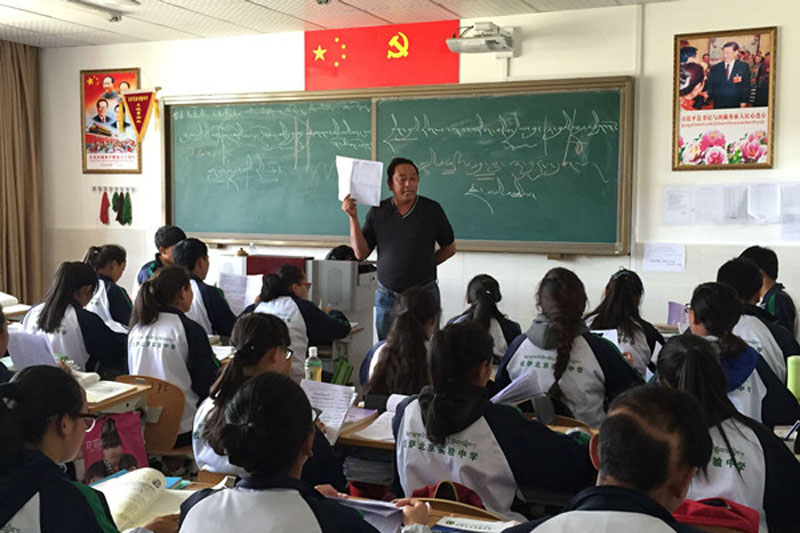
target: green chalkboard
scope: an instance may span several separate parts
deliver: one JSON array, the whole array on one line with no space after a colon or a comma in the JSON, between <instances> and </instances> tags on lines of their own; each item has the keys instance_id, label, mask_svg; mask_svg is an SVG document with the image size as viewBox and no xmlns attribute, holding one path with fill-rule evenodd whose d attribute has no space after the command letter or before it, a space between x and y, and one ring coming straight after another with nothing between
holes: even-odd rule
<instances>
[{"instance_id":1,"label":"green chalkboard","mask_svg":"<svg viewBox=\"0 0 800 533\"><path fill-rule=\"evenodd\" d=\"M454 228L460 249L570 253L616 254L628 252L632 122L632 78L610 78L389 89L330 94L306 93L262 95L263 101L167 102L168 188L168 220L208 239L325 244L345 239L349 228L337 197L336 154L388 162L397 155L414 160L420 169L420 193L441 202ZM368 206L358 207L362 220ZM390 195L384 182L384 197Z\"/></svg>"}]
</instances>

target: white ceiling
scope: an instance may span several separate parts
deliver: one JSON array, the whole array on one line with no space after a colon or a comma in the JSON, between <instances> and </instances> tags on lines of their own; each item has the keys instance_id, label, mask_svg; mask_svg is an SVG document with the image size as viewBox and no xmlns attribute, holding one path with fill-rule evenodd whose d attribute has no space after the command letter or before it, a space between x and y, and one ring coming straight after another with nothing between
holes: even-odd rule
<instances>
[{"instance_id":1,"label":"white ceiling","mask_svg":"<svg viewBox=\"0 0 800 533\"><path fill-rule=\"evenodd\" d=\"M110 22L106 13L66 0L0 0L0 39L41 47L59 47L216 37L365 26L450 19L470 18L648 3L669 0L331 0L325 5L319 5L323 0L141 0L138 7L127 9L120 22Z\"/></svg>"}]
</instances>

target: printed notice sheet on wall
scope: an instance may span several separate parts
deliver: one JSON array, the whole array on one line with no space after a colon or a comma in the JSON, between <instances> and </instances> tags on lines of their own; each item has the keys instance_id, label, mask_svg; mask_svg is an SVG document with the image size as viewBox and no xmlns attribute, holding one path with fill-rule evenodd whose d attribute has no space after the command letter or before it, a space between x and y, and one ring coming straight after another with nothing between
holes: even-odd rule
<instances>
[{"instance_id":1,"label":"printed notice sheet on wall","mask_svg":"<svg viewBox=\"0 0 800 533\"><path fill-rule=\"evenodd\" d=\"M644 254L642 264L643 271L682 272L685 270L685 254L686 248L685 244L657 243L644 243Z\"/></svg>"}]
</instances>

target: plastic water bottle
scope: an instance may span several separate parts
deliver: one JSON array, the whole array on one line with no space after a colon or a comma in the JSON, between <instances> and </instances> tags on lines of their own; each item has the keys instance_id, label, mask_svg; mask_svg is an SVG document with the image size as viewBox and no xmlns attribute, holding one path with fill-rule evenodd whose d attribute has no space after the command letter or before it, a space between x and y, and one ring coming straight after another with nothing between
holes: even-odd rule
<instances>
[{"instance_id":1,"label":"plastic water bottle","mask_svg":"<svg viewBox=\"0 0 800 533\"><path fill-rule=\"evenodd\" d=\"M318 351L317 347L313 346L308 348L308 356L304 364L305 379L321 382L322 380L322 363L318 356Z\"/></svg>"}]
</instances>

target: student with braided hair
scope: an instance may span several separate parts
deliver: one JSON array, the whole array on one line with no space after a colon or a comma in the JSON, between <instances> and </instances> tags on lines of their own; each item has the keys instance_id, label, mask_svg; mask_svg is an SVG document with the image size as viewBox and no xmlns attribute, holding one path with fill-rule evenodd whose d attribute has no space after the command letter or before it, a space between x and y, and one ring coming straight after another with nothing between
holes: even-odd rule
<instances>
[{"instance_id":1,"label":"student with braided hair","mask_svg":"<svg viewBox=\"0 0 800 533\"><path fill-rule=\"evenodd\" d=\"M642 378L611 343L591 333L583 320L587 299L583 284L573 271L558 267L549 270L540 283L537 293L537 302L540 313L534 320L529 329L515 340L504 355L497 372L496 382L499 387L503 387L526 374L535 372L539 384L553 400L557 413L575 417L595 428L599 426L605 416L608 404L620 393L643 382Z\"/></svg>"},{"instance_id":2,"label":"student with braided hair","mask_svg":"<svg viewBox=\"0 0 800 533\"><path fill-rule=\"evenodd\" d=\"M192 444L198 468L213 472L241 476L246 475L245 469L232 465L229 461L222 440L222 434L225 423L225 408L239 389L253 377L268 372L275 372L285 375L290 374L292 353L287 325L275 315L260 313L250 313L242 316L234 324L231 341L235 351L233 357L211 388L209 396L200 405L195 416ZM339 460L325 437L319 429L315 428L312 457L305 463L302 472L302 479L312 485L330 484L341 490L345 489L346 483Z\"/></svg>"}]
</instances>

